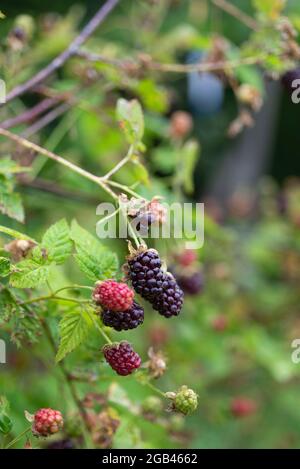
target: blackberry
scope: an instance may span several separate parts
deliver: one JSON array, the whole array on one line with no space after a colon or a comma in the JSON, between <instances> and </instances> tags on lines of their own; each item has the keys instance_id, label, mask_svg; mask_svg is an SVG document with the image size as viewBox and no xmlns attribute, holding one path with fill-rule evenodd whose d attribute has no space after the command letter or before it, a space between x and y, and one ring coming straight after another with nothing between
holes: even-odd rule
<instances>
[{"instance_id":1,"label":"blackberry","mask_svg":"<svg viewBox=\"0 0 300 469\"><path fill-rule=\"evenodd\" d=\"M172 275L168 272L164 274L162 286L162 293L153 300L152 305L154 309L167 318L179 315L183 304L183 292Z\"/></svg>"},{"instance_id":2,"label":"blackberry","mask_svg":"<svg viewBox=\"0 0 300 469\"><path fill-rule=\"evenodd\" d=\"M183 293L177 284L173 276L169 273L162 270L161 266L161 262L158 252L152 249L149 249L128 260L129 274L132 285L136 292L151 303L154 309L158 311L162 316L168 317L179 315L183 302Z\"/></svg>"},{"instance_id":3,"label":"blackberry","mask_svg":"<svg viewBox=\"0 0 300 469\"><path fill-rule=\"evenodd\" d=\"M101 313L101 318L105 326L111 327L118 331L125 330L133 329L137 327L144 322L144 310L137 302L133 301L132 307L124 311L120 312L116 312L109 310L103 310Z\"/></svg>"},{"instance_id":4,"label":"blackberry","mask_svg":"<svg viewBox=\"0 0 300 469\"><path fill-rule=\"evenodd\" d=\"M157 251L150 249L139 254L128 261L129 275L132 285L136 292L142 296L145 299L151 302L154 298L162 294L162 286L164 278L164 273L161 268L161 261Z\"/></svg>"},{"instance_id":5,"label":"blackberry","mask_svg":"<svg viewBox=\"0 0 300 469\"><path fill-rule=\"evenodd\" d=\"M131 374L131 373L141 366L141 359L139 355L134 351L129 343L125 341L118 343L108 344L103 347L103 352L106 360L109 364L113 370L115 370L117 374L124 376Z\"/></svg>"},{"instance_id":6,"label":"blackberry","mask_svg":"<svg viewBox=\"0 0 300 469\"><path fill-rule=\"evenodd\" d=\"M178 284L182 289L184 292L190 295L195 295L201 292L201 291L203 287L203 276L201 271L197 271L189 274L179 275L176 276L176 277Z\"/></svg>"}]
</instances>

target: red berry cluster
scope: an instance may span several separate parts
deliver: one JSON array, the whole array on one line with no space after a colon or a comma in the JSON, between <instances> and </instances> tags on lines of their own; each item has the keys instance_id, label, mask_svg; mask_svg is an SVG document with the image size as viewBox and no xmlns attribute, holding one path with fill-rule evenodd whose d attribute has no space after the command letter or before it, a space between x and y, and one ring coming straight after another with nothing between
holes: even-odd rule
<instances>
[{"instance_id":1,"label":"red berry cluster","mask_svg":"<svg viewBox=\"0 0 300 469\"><path fill-rule=\"evenodd\" d=\"M46 437L56 433L63 428L63 418L61 412L50 408L42 408L35 413L33 422L32 431L35 436Z\"/></svg>"}]
</instances>

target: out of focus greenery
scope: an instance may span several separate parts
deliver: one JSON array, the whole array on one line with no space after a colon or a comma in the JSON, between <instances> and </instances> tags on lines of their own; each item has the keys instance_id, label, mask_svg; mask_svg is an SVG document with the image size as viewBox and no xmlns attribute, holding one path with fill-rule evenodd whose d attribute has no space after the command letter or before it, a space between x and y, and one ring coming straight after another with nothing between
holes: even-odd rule
<instances>
[{"instance_id":1,"label":"out of focus greenery","mask_svg":"<svg viewBox=\"0 0 300 469\"><path fill-rule=\"evenodd\" d=\"M151 391L133 377L118 377L104 364L100 350L103 342L95 329L88 340L67 356L65 362L81 398L92 401L99 420L98 446L120 448L211 448L248 447L298 448L300 444L300 414L298 410L300 366L292 362L292 341L300 337L299 303L300 261L300 191L296 163L287 155L291 170L284 169L279 148L269 172L277 178L266 177L258 183L259 195L255 205L243 194L237 194L225 216L220 217L217 204L207 207L205 222L205 244L197 253L204 279L203 290L196 296L186 295L183 311L178 318L164 319L145 304L145 324L135 330L121 333L108 331L113 340L128 339L146 362L149 347L163 352L168 358L168 371L154 384L164 391L174 391L184 383L199 394L199 407L193 415L186 417L166 411L166 401L157 412L144 410ZM145 118L145 151L139 160L123 167L114 178L118 183L128 186L138 183L135 191L148 199L158 195L171 202L181 200L202 201L203 189L199 181L205 182L218 167L219 149L233 145L226 135L227 128L238 112L238 106L231 88L226 89L224 104L220 111L205 119L194 117L193 132L182 142L170 136L170 122L176 110L191 111L186 96L187 76L143 70L135 75L109 64L88 62L81 57L74 57L60 70L48 79L40 93L53 96L62 93L75 100L67 111L40 131L27 134L29 139L98 175L106 174L126 153L128 146L115 117L115 109L118 98L138 99L143 107ZM230 41L230 53L241 57L247 50L247 42L252 32L235 18L230 17L207 1L124 1L88 41L84 48L114 60L123 60L148 53L160 63L185 62L187 53L192 50L210 50L215 33L223 35ZM26 428L24 409L32 413L41 406L60 409L67 418L66 434L72 436L75 445L80 446L82 433L74 431L75 407L59 366L55 365L54 354L41 330L25 316L8 321L2 309L0 338L7 342L7 364L0 364L0 385L3 398L0 407L0 429L3 445ZM24 206L25 220L19 201L12 207L13 219L1 214L0 224L39 240L50 225L65 217L70 222L74 219L93 235L97 221L96 206L109 198L99 187L40 155L35 157L1 137L1 157L11 156L23 166L31 166L29 182L21 178L16 181L16 189ZM83 23L95 12L99 2L31 2L2 2L1 9L6 16L1 22L0 74L10 89L29 78L65 48L75 36ZM85 277L69 259L63 266L55 268L49 280L53 289L72 284L93 285L94 281ZM33 314L47 318L56 344L59 340L59 320L71 309L65 305L52 301L34 306ZM1 121L17 116L41 100L38 92L31 92L0 109ZM255 18L271 13L280 2L234 2ZM248 66L233 72L235 79L264 88L260 67ZM174 250L184 249L184 242L153 240L150 244L157 248L168 264L174 263ZM236 398L252 400L256 410L240 419L231 408ZM11 32L24 14L27 34L24 44L14 48ZM106 240L102 243L118 256L121 266L125 260L128 245L122 240ZM275 52L272 62L263 64L269 74L277 73L277 78L295 63L276 60ZM300 27L300 3L289 0L286 11L298 32ZM286 141L286 121L280 127L281 146L293 149L297 131ZM13 127L13 132L26 135L30 123ZM10 239L1 233L1 255L8 257L4 247ZM285 121L291 105L284 101L280 118ZM189 170L182 181L178 161L182 160ZM45 446L47 442L34 440L33 446ZM46 287L36 288L41 295L46 293ZM285 176L296 176L284 182ZM14 176L9 174L9 185ZM112 421L117 423L115 432Z\"/></svg>"}]
</instances>

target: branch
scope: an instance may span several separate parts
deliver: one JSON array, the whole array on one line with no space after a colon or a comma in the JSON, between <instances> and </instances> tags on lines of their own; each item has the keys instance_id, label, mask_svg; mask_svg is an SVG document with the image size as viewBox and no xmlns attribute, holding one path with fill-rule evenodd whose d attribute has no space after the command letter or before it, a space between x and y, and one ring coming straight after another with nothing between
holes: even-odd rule
<instances>
[{"instance_id":1,"label":"branch","mask_svg":"<svg viewBox=\"0 0 300 469\"><path fill-rule=\"evenodd\" d=\"M66 102L68 103L63 103L53 109L43 116L29 127L25 130L23 131L21 135L26 138L30 137L34 134L36 133L63 114L71 108L72 104L71 102Z\"/></svg>"},{"instance_id":2,"label":"branch","mask_svg":"<svg viewBox=\"0 0 300 469\"><path fill-rule=\"evenodd\" d=\"M259 26L257 22L251 17L234 5L230 3L225 0L212 0L213 4L226 12L237 19L251 29L257 31L259 30Z\"/></svg>"},{"instance_id":3,"label":"branch","mask_svg":"<svg viewBox=\"0 0 300 469\"><path fill-rule=\"evenodd\" d=\"M1 123L1 127L5 129L11 128L23 123L29 122L33 120L38 116L53 106L57 103L57 99L51 98L46 98L31 108L16 116L12 118L6 120Z\"/></svg>"},{"instance_id":4,"label":"branch","mask_svg":"<svg viewBox=\"0 0 300 469\"><path fill-rule=\"evenodd\" d=\"M0 135L2 135L22 146L43 155L56 162L64 166L99 185L106 192L115 199L118 199L117 195L111 190L101 178L85 170L71 162L56 154L36 144L5 129L0 128Z\"/></svg>"},{"instance_id":5,"label":"branch","mask_svg":"<svg viewBox=\"0 0 300 469\"><path fill-rule=\"evenodd\" d=\"M120 0L107 0L105 4L100 8L94 16L82 30L80 34L76 37L66 49L51 62L25 83L17 86L10 92L6 95L6 103L23 94L44 80L56 70L61 67L64 63L78 51L81 46L104 20L109 13L117 4Z\"/></svg>"},{"instance_id":6,"label":"branch","mask_svg":"<svg viewBox=\"0 0 300 469\"><path fill-rule=\"evenodd\" d=\"M223 61L202 63L188 64L166 63L161 63L153 61L151 57L147 57L147 61L139 60L127 62L129 61L112 60L102 55L84 50L79 50L78 56L92 62L96 62L108 64L117 68L122 68L125 72L128 67L137 70L150 70L171 73L184 73L201 72L220 71L241 66L242 65L250 65L257 64L262 60L262 56L258 57L249 57L228 61Z\"/></svg>"}]
</instances>

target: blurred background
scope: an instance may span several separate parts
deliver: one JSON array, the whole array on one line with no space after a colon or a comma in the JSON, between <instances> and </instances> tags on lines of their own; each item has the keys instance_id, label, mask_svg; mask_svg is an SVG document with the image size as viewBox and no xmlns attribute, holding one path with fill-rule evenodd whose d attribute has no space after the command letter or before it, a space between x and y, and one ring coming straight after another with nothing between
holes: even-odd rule
<instances>
[{"instance_id":1,"label":"blurred background","mask_svg":"<svg viewBox=\"0 0 300 469\"><path fill-rule=\"evenodd\" d=\"M291 78L300 78L297 63L300 57L280 55L290 37L280 35L286 18L293 26L293 39L297 44L300 27L300 4L296 1L230 1L238 10L228 9L228 2L203 0L123 0L83 47L107 60L91 61L88 56L72 58L41 87L11 102L0 110L0 117L9 129L59 154L96 174L104 174L126 154L126 145L115 118L116 101L120 97L140 100L145 114L145 152L138 164L125 166L116 176L116 181L127 186L138 182L137 193L149 199L158 195L169 201L205 202L205 244L198 252L186 252L184 240L152 240L185 291L185 303L181 317L168 320L159 316L148 307L144 326L128 333L112 333L114 339L127 338L146 361L149 346L167 356L167 370L157 381L159 389L170 392L185 383L199 394L199 408L189 417L166 412L164 402L151 399L151 392L133 379L117 378L102 365L98 335L66 358L80 394L97 421L96 444L100 447L141 448L296 448L300 447L299 377L300 365L292 362L292 340L300 338L299 293L300 269L300 161L298 157L300 104L291 102ZM16 0L1 2L1 11L7 16L1 22L0 74L9 89L25 81L66 47L102 2ZM87 181L39 155L35 156L1 138L1 158L9 154L25 166L32 166L30 177L19 177L15 184L24 204L25 219L19 206L10 212L1 208L0 223L39 239L50 224L64 217L69 221L75 218L94 235L97 221L96 206L108 197ZM42 334L19 321L1 316L1 336L8 342L7 365L0 365L1 393L9 400L14 435L24 428L24 409L32 411L41 406L58 407L71 418L64 437L65 445L80 447L72 401ZM228 71L177 73L147 68L150 58L161 64L177 63L185 65L240 60L242 65ZM53 288L65 284L86 282L77 268L69 261L51 280ZM59 101L43 115L11 125L10 121L49 96ZM52 303L43 310L57 340L61 311ZM122 264L126 255L126 242L104 241L117 254ZM243 60L251 55L259 57L258 63L243 66ZM130 66L130 58L144 65L136 70ZM1 246L3 250L9 238L1 235ZM259 54L268 51L268 59L264 61Z\"/></svg>"}]
</instances>

